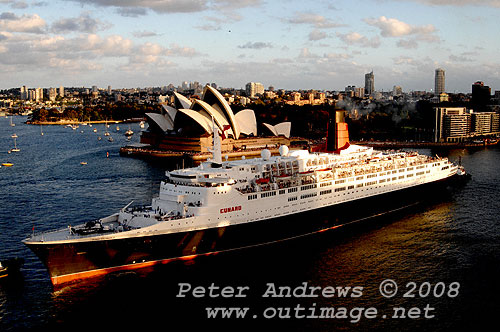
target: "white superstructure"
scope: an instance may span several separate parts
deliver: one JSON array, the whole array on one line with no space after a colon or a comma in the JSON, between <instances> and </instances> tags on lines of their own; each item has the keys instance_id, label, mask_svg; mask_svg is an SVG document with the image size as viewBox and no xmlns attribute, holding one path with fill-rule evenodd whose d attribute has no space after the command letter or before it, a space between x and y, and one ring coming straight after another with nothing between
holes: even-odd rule
<instances>
[{"instance_id":1,"label":"white superstructure","mask_svg":"<svg viewBox=\"0 0 500 332\"><path fill-rule=\"evenodd\" d=\"M310 153L305 150L289 152L286 146L281 147L279 156L271 156L269 150L263 150L260 158L222 161L216 150L214 160L205 162L196 167L167 172L165 180L161 183L158 197L153 198L151 206L140 208L125 208L116 214L89 224L33 236L30 241L72 242L156 235L197 230L270 220L275 218L361 199L449 178L457 173L458 167L445 158L427 156L412 152L378 152L368 147L352 145L338 153Z\"/></svg>"}]
</instances>

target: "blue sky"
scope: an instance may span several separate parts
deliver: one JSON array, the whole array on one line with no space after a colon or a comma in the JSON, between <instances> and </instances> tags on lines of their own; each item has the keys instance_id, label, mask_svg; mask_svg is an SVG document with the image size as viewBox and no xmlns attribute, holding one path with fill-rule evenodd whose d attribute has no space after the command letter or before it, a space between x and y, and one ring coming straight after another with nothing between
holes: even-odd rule
<instances>
[{"instance_id":1,"label":"blue sky","mask_svg":"<svg viewBox=\"0 0 500 332\"><path fill-rule=\"evenodd\" d=\"M0 89L25 85L29 87L92 86L116 88L178 85L183 81L216 82L219 86L240 88L250 81L261 82L266 86L289 89L343 90L346 85L364 86L364 74L374 70L376 90L390 90L395 85L401 85L404 91L433 89L434 71L438 66L446 70L446 91L451 92L470 92L472 83L481 79L494 90L500 90L500 21L500 0L362 0L356 1L256 0L0 0Z\"/></svg>"}]
</instances>

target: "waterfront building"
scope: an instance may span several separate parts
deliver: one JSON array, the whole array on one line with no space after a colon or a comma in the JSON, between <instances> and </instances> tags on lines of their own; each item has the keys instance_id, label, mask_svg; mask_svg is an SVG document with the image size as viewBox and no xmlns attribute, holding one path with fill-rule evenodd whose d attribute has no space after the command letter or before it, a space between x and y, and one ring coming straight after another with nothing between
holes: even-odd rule
<instances>
[{"instance_id":1,"label":"waterfront building","mask_svg":"<svg viewBox=\"0 0 500 332\"><path fill-rule=\"evenodd\" d=\"M434 92L436 96L438 96L442 93L445 93L445 73L444 69L440 68L437 68L435 71L435 83Z\"/></svg>"},{"instance_id":2,"label":"waterfront building","mask_svg":"<svg viewBox=\"0 0 500 332\"><path fill-rule=\"evenodd\" d=\"M374 81L374 77L373 70L369 73L365 74L365 94L370 96L371 95L375 92Z\"/></svg>"},{"instance_id":3,"label":"waterfront building","mask_svg":"<svg viewBox=\"0 0 500 332\"><path fill-rule=\"evenodd\" d=\"M493 112L480 112L468 110L464 107L435 107L436 120L435 131L435 142L459 142L479 136L485 136L496 135L500 133L500 114Z\"/></svg>"},{"instance_id":4,"label":"waterfront building","mask_svg":"<svg viewBox=\"0 0 500 332\"><path fill-rule=\"evenodd\" d=\"M495 112L475 112L471 111L471 133L477 136L481 135L485 135L498 134L499 132L500 115Z\"/></svg>"},{"instance_id":5,"label":"waterfront building","mask_svg":"<svg viewBox=\"0 0 500 332\"><path fill-rule=\"evenodd\" d=\"M471 127L471 114L467 111L465 107L435 107L435 142L460 142L470 137Z\"/></svg>"}]
</instances>

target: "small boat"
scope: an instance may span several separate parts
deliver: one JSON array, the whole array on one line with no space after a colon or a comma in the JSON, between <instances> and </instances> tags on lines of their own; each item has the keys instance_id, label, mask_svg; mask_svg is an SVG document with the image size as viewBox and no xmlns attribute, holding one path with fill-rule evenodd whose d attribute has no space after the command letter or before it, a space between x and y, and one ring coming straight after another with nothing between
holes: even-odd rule
<instances>
[{"instance_id":1,"label":"small boat","mask_svg":"<svg viewBox=\"0 0 500 332\"><path fill-rule=\"evenodd\" d=\"M17 146L16 141L16 137L14 137L14 148L11 149L10 152L20 152L20 150Z\"/></svg>"},{"instance_id":2,"label":"small boat","mask_svg":"<svg viewBox=\"0 0 500 332\"><path fill-rule=\"evenodd\" d=\"M83 162L80 162L81 165L87 165L87 162L81 161Z\"/></svg>"},{"instance_id":3,"label":"small boat","mask_svg":"<svg viewBox=\"0 0 500 332\"><path fill-rule=\"evenodd\" d=\"M95 128L94 127L93 132L97 132L97 128Z\"/></svg>"},{"instance_id":4,"label":"small boat","mask_svg":"<svg viewBox=\"0 0 500 332\"><path fill-rule=\"evenodd\" d=\"M14 134L11 135L11 138L18 138L18 135L14 133Z\"/></svg>"},{"instance_id":5,"label":"small boat","mask_svg":"<svg viewBox=\"0 0 500 332\"><path fill-rule=\"evenodd\" d=\"M120 130L119 126L116 126L116 131L119 131Z\"/></svg>"},{"instance_id":6,"label":"small boat","mask_svg":"<svg viewBox=\"0 0 500 332\"><path fill-rule=\"evenodd\" d=\"M12 277L19 274L19 270L22 265L24 264L24 260L21 258L11 258L13 259L8 259L1 261L0 262L0 279L3 279L8 277Z\"/></svg>"},{"instance_id":7,"label":"small boat","mask_svg":"<svg viewBox=\"0 0 500 332\"><path fill-rule=\"evenodd\" d=\"M112 136L108 137L108 141L111 142L113 142L114 141L112 137L110 137Z\"/></svg>"},{"instance_id":8,"label":"small boat","mask_svg":"<svg viewBox=\"0 0 500 332\"><path fill-rule=\"evenodd\" d=\"M10 167L13 166L13 163L7 162L3 163L2 162L2 166L6 167Z\"/></svg>"},{"instance_id":9,"label":"small boat","mask_svg":"<svg viewBox=\"0 0 500 332\"><path fill-rule=\"evenodd\" d=\"M125 133L125 136L131 136L135 133L130 129L130 125L129 128Z\"/></svg>"},{"instance_id":10,"label":"small boat","mask_svg":"<svg viewBox=\"0 0 500 332\"><path fill-rule=\"evenodd\" d=\"M140 124L140 128L143 129L145 128L145 125L144 121L141 121Z\"/></svg>"}]
</instances>

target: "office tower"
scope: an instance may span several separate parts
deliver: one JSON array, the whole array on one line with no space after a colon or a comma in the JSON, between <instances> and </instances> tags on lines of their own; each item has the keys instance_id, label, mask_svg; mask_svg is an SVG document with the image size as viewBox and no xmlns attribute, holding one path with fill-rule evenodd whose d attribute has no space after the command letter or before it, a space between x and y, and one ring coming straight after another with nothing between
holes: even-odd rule
<instances>
[{"instance_id":1,"label":"office tower","mask_svg":"<svg viewBox=\"0 0 500 332\"><path fill-rule=\"evenodd\" d=\"M472 103L475 111L482 111L486 110L486 105L488 105L490 101L491 95L491 89L490 87L485 85L482 81L476 81L472 86Z\"/></svg>"},{"instance_id":2,"label":"office tower","mask_svg":"<svg viewBox=\"0 0 500 332\"><path fill-rule=\"evenodd\" d=\"M439 68L435 70L435 85L434 92L436 96L437 96L442 93L445 93L445 72L443 69Z\"/></svg>"},{"instance_id":3,"label":"office tower","mask_svg":"<svg viewBox=\"0 0 500 332\"><path fill-rule=\"evenodd\" d=\"M374 77L373 70L369 73L365 74L365 94L367 95L371 95L375 92L374 83Z\"/></svg>"},{"instance_id":4,"label":"office tower","mask_svg":"<svg viewBox=\"0 0 500 332\"><path fill-rule=\"evenodd\" d=\"M63 98L64 96L64 88L65 87L61 86L59 88L59 97Z\"/></svg>"}]
</instances>

